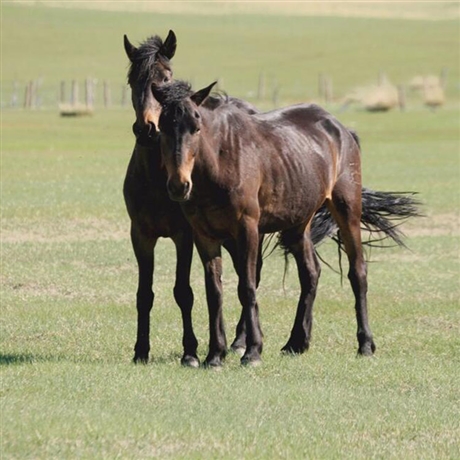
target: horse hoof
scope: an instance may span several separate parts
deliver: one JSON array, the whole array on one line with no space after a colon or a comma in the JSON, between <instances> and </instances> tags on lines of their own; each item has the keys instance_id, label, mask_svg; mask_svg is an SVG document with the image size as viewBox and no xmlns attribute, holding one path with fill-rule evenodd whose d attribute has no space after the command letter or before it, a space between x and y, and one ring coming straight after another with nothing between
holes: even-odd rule
<instances>
[{"instance_id":1,"label":"horse hoof","mask_svg":"<svg viewBox=\"0 0 460 460\"><path fill-rule=\"evenodd\" d=\"M373 356L374 352L375 354L376 347L373 341L371 341L359 346L358 353L359 356Z\"/></svg>"},{"instance_id":2,"label":"horse hoof","mask_svg":"<svg viewBox=\"0 0 460 460\"><path fill-rule=\"evenodd\" d=\"M305 343L301 345L297 344L293 344L289 342L281 349L281 353L288 355L295 355L304 353L309 348L309 344Z\"/></svg>"},{"instance_id":3,"label":"horse hoof","mask_svg":"<svg viewBox=\"0 0 460 460\"><path fill-rule=\"evenodd\" d=\"M133 359L133 363L136 364L148 364L148 359L149 361L148 355L142 355L144 356L139 355L135 355Z\"/></svg>"},{"instance_id":4,"label":"horse hoof","mask_svg":"<svg viewBox=\"0 0 460 460\"><path fill-rule=\"evenodd\" d=\"M255 367L259 366L262 362L261 356L260 355L260 351L258 350L253 349L252 352L246 353L244 355L241 359L241 364L245 366L251 367Z\"/></svg>"},{"instance_id":5,"label":"horse hoof","mask_svg":"<svg viewBox=\"0 0 460 460\"><path fill-rule=\"evenodd\" d=\"M246 348L241 346L237 346L233 347L232 345L231 350L241 358L243 357L246 350Z\"/></svg>"},{"instance_id":6,"label":"horse hoof","mask_svg":"<svg viewBox=\"0 0 460 460\"><path fill-rule=\"evenodd\" d=\"M261 357L253 358L243 356L241 359L241 365L248 367L259 367L262 363Z\"/></svg>"},{"instance_id":7,"label":"horse hoof","mask_svg":"<svg viewBox=\"0 0 460 460\"><path fill-rule=\"evenodd\" d=\"M198 358L193 356L184 356L181 360L181 362L182 366L192 368L199 368L200 364Z\"/></svg>"},{"instance_id":8,"label":"horse hoof","mask_svg":"<svg viewBox=\"0 0 460 460\"><path fill-rule=\"evenodd\" d=\"M212 357L214 358L206 359L203 365L205 368L215 370L221 370L223 365L223 360L219 357Z\"/></svg>"},{"instance_id":9,"label":"horse hoof","mask_svg":"<svg viewBox=\"0 0 460 460\"><path fill-rule=\"evenodd\" d=\"M217 354L212 356L208 356L205 360L203 364L203 366L209 369L220 368L221 368L224 363L224 359L221 355Z\"/></svg>"}]
</instances>

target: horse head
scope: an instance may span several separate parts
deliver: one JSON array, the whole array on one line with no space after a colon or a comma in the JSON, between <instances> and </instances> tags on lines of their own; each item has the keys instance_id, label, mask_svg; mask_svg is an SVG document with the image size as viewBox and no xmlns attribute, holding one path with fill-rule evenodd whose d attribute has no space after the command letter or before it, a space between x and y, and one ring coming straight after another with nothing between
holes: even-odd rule
<instances>
[{"instance_id":1,"label":"horse head","mask_svg":"<svg viewBox=\"0 0 460 460\"><path fill-rule=\"evenodd\" d=\"M171 29L164 43L161 38L157 36L150 37L144 42L137 47L131 44L127 36L124 34L124 45L125 51L130 61L130 67L128 73L128 82L131 88L132 102L136 117L136 121L132 128L137 138L144 133L150 134L151 130L158 127L158 121L161 109L160 105L153 96L151 88L160 86L169 83L172 78L172 70L170 61L173 57L176 51L177 41L174 33Z\"/></svg>"},{"instance_id":2,"label":"horse head","mask_svg":"<svg viewBox=\"0 0 460 460\"><path fill-rule=\"evenodd\" d=\"M209 95L216 82L203 89L193 93L189 84L181 81L177 81L161 87L152 87L153 96L159 101L162 108L161 114L159 119L160 139L162 160L167 172L167 188L170 198L175 201L186 201L190 198L193 186L192 175L196 156L199 150L201 135L201 129L203 122L199 107Z\"/></svg>"}]
</instances>

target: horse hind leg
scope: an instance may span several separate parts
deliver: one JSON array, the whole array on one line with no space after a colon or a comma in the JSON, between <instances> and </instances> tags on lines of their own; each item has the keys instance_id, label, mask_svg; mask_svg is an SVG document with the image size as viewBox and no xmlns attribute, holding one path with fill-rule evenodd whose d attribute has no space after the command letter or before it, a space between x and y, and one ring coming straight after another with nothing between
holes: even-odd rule
<instances>
[{"instance_id":1,"label":"horse hind leg","mask_svg":"<svg viewBox=\"0 0 460 460\"><path fill-rule=\"evenodd\" d=\"M300 354L309 349L313 319L312 312L321 270L310 236L309 227L306 230L299 233L295 232L285 232L281 235L282 243L286 250L293 255L296 261L301 289L300 297L298 303L296 315L294 323L289 340L282 349L282 352Z\"/></svg>"},{"instance_id":2,"label":"horse hind leg","mask_svg":"<svg viewBox=\"0 0 460 460\"><path fill-rule=\"evenodd\" d=\"M370 356L374 353L376 348L369 325L367 305L367 269L363 254L361 239L361 228L360 224L361 216L361 186L356 183L337 183L332 194L332 199L327 201L327 205L331 213L339 226L341 239L342 239L349 262L349 269L348 276L355 298L355 308L357 323L358 354Z\"/></svg>"}]
</instances>

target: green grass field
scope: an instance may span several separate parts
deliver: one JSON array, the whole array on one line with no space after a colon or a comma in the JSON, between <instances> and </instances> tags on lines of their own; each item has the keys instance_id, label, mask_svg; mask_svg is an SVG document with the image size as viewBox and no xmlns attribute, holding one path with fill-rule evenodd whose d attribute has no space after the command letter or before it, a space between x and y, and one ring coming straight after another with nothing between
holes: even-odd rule
<instances>
[{"instance_id":1,"label":"green grass field","mask_svg":"<svg viewBox=\"0 0 460 460\"><path fill-rule=\"evenodd\" d=\"M40 63L45 81L86 76L87 70L102 78L124 79L126 64L120 38L126 31L135 42L149 34L175 28L180 40L174 66L180 76L193 76L198 83L222 74L230 89L243 97L264 64L270 73L271 54L295 65L299 46L283 47L289 37L309 37L311 57L322 48L331 50L312 64L306 87L315 84L319 61L343 72L342 88L378 74L382 62L391 62L400 78L450 65L448 94L451 102L434 114L416 105L405 113L371 114L354 110L337 115L343 123L357 130L363 142L364 185L377 190L418 190L426 216L405 225L409 249L373 250L369 255L369 293L370 319L377 346L375 358L357 359L353 299L347 281L324 266L316 303L311 349L300 357L284 357L278 352L286 341L294 319L298 286L293 260L283 283L284 259L277 252L265 261L259 293L262 326L265 336L263 366L253 369L241 368L238 357L230 354L221 372L181 368L181 319L172 295L175 257L171 243L165 239L158 244L155 283L156 300L152 316L152 361L144 367L131 364L136 326L135 295L137 270L129 239L129 222L120 191L133 143L131 109L98 110L92 118L62 119L55 109L28 111L2 108L1 188L1 327L0 332L1 414L0 456L5 459L122 458L227 459L242 458L459 459L460 453L459 166L458 50L453 45L458 24L447 21L439 22L311 18L221 17L217 25L206 20L199 30L194 17L92 12L2 6L3 80L36 77ZM194 319L201 360L205 357L208 339L206 306L201 265L195 256L192 277L195 299ZM236 293L237 281L227 257L225 261L224 286L227 335L231 341L240 309ZM344 49L361 56L382 55L363 73L355 73L335 57ZM322 257L337 268L337 252L332 242L320 247ZM415 44L431 41L434 45L424 60L414 57ZM398 47L383 44L376 38L393 35L396 27L402 35ZM369 46L362 46L359 36L370 34ZM281 48L267 47L268 37ZM290 83L294 72L283 69ZM343 36L339 44L328 41Z\"/></svg>"}]
</instances>

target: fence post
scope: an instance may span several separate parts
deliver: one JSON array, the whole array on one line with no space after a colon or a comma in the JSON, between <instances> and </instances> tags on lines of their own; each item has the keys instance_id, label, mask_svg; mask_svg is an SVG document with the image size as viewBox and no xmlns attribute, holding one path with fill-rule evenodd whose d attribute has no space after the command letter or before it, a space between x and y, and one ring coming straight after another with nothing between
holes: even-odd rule
<instances>
[{"instance_id":1,"label":"fence post","mask_svg":"<svg viewBox=\"0 0 460 460\"><path fill-rule=\"evenodd\" d=\"M79 93L78 82L75 80L72 81L71 94L71 99L70 104L73 106L77 105L79 100Z\"/></svg>"},{"instance_id":2,"label":"fence post","mask_svg":"<svg viewBox=\"0 0 460 460\"><path fill-rule=\"evenodd\" d=\"M258 83L257 98L258 100L262 100L265 99L266 85L264 72L260 72L259 77Z\"/></svg>"},{"instance_id":3,"label":"fence post","mask_svg":"<svg viewBox=\"0 0 460 460\"><path fill-rule=\"evenodd\" d=\"M103 93L104 103L104 107L107 108L111 106L111 101L110 86L108 82L104 80L103 85Z\"/></svg>"},{"instance_id":4,"label":"fence post","mask_svg":"<svg viewBox=\"0 0 460 460\"><path fill-rule=\"evenodd\" d=\"M402 112L406 110L406 90L404 85L399 85L398 88L398 103L400 111L402 111Z\"/></svg>"},{"instance_id":5,"label":"fence post","mask_svg":"<svg viewBox=\"0 0 460 460\"><path fill-rule=\"evenodd\" d=\"M28 108L29 95L30 87L29 89L29 84L27 84L25 89L24 98L24 107L25 109Z\"/></svg>"},{"instance_id":6,"label":"fence post","mask_svg":"<svg viewBox=\"0 0 460 460\"><path fill-rule=\"evenodd\" d=\"M17 107L18 103L18 92L19 84L17 80L14 80L13 85L13 93L11 99L11 106L13 107Z\"/></svg>"},{"instance_id":7,"label":"fence post","mask_svg":"<svg viewBox=\"0 0 460 460\"><path fill-rule=\"evenodd\" d=\"M94 101L93 80L89 78L86 78L85 83L85 99L86 107L88 108L92 108L94 103Z\"/></svg>"},{"instance_id":8,"label":"fence post","mask_svg":"<svg viewBox=\"0 0 460 460\"><path fill-rule=\"evenodd\" d=\"M274 89L272 99L274 107L275 108L279 107L278 106L279 100L280 88L278 84L276 84Z\"/></svg>"},{"instance_id":9,"label":"fence post","mask_svg":"<svg viewBox=\"0 0 460 460\"><path fill-rule=\"evenodd\" d=\"M28 109L32 108L34 95L34 85L33 81L29 81L26 87L25 94L24 104L24 108Z\"/></svg>"},{"instance_id":10,"label":"fence post","mask_svg":"<svg viewBox=\"0 0 460 460\"><path fill-rule=\"evenodd\" d=\"M124 84L123 83L121 90L122 90L121 97L121 106L124 107L126 106L127 100L127 86Z\"/></svg>"},{"instance_id":11,"label":"fence post","mask_svg":"<svg viewBox=\"0 0 460 460\"><path fill-rule=\"evenodd\" d=\"M330 77L325 77L325 90L324 95L325 103L328 104L332 102L333 98L333 87L332 78Z\"/></svg>"},{"instance_id":12,"label":"fence post","mask_svg":"<svg viewBox=\"0 0 460 460\"><path fill-rule=\"evenodd\" d=\"M326 98L325 93L326 93L325 86L325 77L323 73L320 73L318 77L318 95L321 101L322 100Z\"/></svg>"},{"instance_id":13,"label":"fence post","mask_svg":"<svg viewBox=\"0 0 460 460\"><path fill-rule=\"evenodd\" d=\"M61 81L60 84L60 93L59 98L60 104L65 104L66 100L66 93L65 89L66 85L65 81Z\"/></svg>"}]
</instances>

